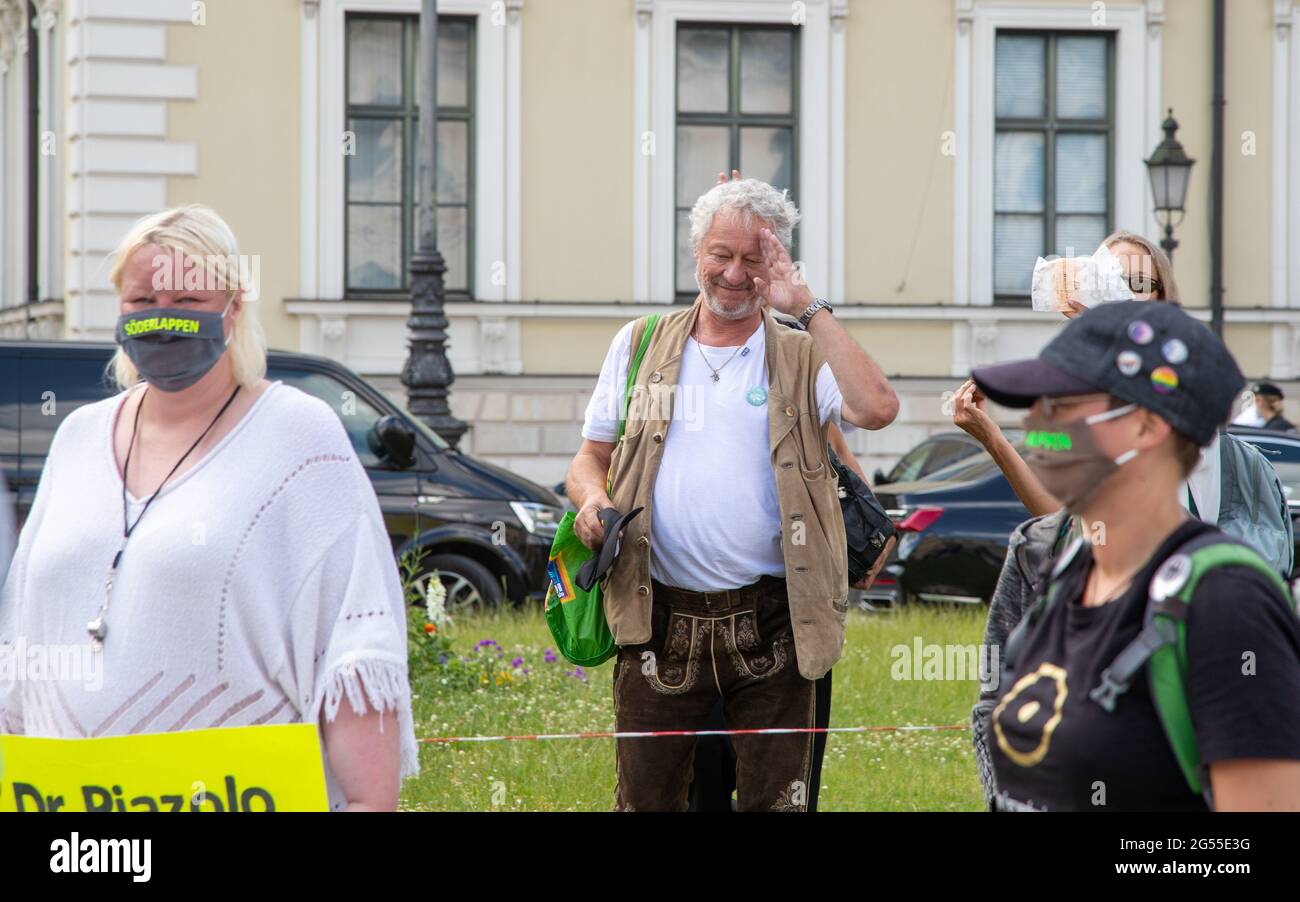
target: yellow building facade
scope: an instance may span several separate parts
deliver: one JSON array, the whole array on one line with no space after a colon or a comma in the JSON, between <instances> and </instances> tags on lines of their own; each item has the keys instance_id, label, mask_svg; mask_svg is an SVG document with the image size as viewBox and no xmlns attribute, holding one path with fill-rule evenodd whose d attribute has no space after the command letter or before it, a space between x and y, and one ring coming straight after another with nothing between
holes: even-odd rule
<instances>
[{"instance_id":1,"label":"yellow building facade","mask_svg":"<svg viewBox=\"0 0 1300 902\"><path fill-rule=\"evenodd\" d=\"M895 427L851 440L869 467L885 463L947 423L942 403L973 365L1032 354L1060 328L1059 318L1029 310L1019 289L1036 252L1122 228L1160 237L1145 165L1171 107L1194 166L1174 260L1184 305L1208 319L1212 276L1215 21L1213 0L798 0L441 0L447 45L440 44L439 134L448 142L439 181L449 266L453 408L472 425L461 447L545 482L558 481L579 441L581 415L612 335L629 319L683 302L680 210L707 187L710 162L786 181L803 213L796 250L810 284L896 381L905 406ZM258 313L272 346L336 357L399 398L408 305L402 281L411 228L415 0L0 0L0 333L8 337L109 339L117 312L104 258L135 218L164 207L200 201L219 210L259 265ZM1300 7L1290 0L1231 0L1224 33L1222 292L1226 337L1247 375L1291 384L1300 377Z\"/></svg>"}]
</instances>

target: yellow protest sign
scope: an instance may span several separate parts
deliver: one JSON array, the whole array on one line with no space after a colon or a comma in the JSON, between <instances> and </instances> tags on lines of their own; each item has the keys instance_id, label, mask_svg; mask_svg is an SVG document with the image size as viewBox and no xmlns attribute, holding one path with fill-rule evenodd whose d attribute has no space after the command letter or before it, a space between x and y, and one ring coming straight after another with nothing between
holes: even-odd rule
<instances>
[{"instance_id":1,"label":"yellow protest sign","mask_svg":"<svg viewBox=\"0 0 1300 902\"><path fill-rule=\"evenodd\" d=\"M179 811L327 811L328 803L318 730L314 724L283 725L225 728L87 739L61 739L0 735L0 812Z\"/></svg>"}]
</instances>

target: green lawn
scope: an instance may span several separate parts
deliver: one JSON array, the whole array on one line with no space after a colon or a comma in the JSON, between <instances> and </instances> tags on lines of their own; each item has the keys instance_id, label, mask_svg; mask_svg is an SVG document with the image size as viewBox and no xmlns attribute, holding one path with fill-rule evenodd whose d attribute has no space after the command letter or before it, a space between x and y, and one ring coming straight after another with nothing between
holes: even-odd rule
<instances>
[{"instance_id":1,"label":"green lawn","mask_svg":"<svg viewBox=\"0 0 1300 902\"><path fill-rule=\"evenodd\" d=\"M412 668L416 737L521 734L613 729L610 662L576 677L574 667L561 660L549 663L542 659L553 643L539 611L460 620L447 632L455 656L470 655L475 664L450 671L442 667ZM409 810L464 810L591 811L612 808L614 781L613 739L421 744L422 773L403 787L402 808ZM978 689L976 680L895 680L891 674L892 647L911 644L918 635L924 644L975 644L982 637L984 610L914 608L895 614L850 614L845 657L836 665L831 726L965 723ZM819 806L820 810L981 810L982 798L967 730L933 733L830 734L828 741ZM473 651L475 644L489 638L500 645Z\"/></svg>"}]
</instances>

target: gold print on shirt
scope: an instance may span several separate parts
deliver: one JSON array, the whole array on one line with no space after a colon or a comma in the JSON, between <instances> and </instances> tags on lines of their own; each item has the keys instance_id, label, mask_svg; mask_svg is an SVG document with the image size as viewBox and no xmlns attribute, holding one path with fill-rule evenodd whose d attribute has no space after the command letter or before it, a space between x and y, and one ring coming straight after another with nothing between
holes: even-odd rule
<instances>
[{"instance_id":1,"label":"gold print on shirt","mask_svg":"<svg viewBox=\"0 0 1300 902\"><path fill-rule=\"evenodd\" d=\"M1024 767L1031 767L1041 762L1048 752L1052 735L1062 718L1062 711L1068 692L1065 669L1044 661L1036 671L1022 676L996 707L991 718L999 749L1012 761ZM1027 752L1013 748L1003 730L1001 716L1009 709L1017 722L1024 724L1039 722L1040 737L1036 746ZM1044 679L1050 681L1053 696L1049 699L1039 698L1024 697ZM1043 719L1045 701L1049 706L1049 714Z\"/></svg>"}]
</instances>

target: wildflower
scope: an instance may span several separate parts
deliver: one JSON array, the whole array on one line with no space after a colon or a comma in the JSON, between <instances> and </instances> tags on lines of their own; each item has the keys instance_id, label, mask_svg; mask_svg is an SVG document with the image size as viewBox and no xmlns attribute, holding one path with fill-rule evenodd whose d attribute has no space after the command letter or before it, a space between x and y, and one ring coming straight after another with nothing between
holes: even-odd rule
<instances>
[{"instance_id":1,"label":"wildflower","mask_svg":"<svg viewBox=\"0 0 1300 902\"><path fill-rule=\"evenodd\" d=\"M426 633L431 635L436 633L437 627L432 623L426 623L424 626L424 630Z\"/></svg>"},{"instance_id":2,"label":"wildflower","mask_svg":"<svg viewBox=\"0 0 1300 902\"><path fill-rule=\"evenodd\" d=\"M523 666L524 660L522 656L517 656L512 660L511 665L514 668L519 668Z\"/></svg>"},{"instance_id":3,"label":"wildflower","mask_svg":"<svg viewBox=\"0 0 1300 902\"><path fill-rule=\"evenodd\" d=\"M544 661L547 663L553 663L557 661L557 657L551 648L546 648L544 655Z\"/></svg>"},{"instance_id":4,"label":"wildflower","mask_svg":"<svg viewBox=\"0 0 1300 902\"><path fill-rule=\"evenodd\" d=\"M451 621L445 610L446 588L442 583L438 572L434 571L428 578L426 586L426 611L428 620L436 626L441 626Z\"/></svg>"}]
</instances>

